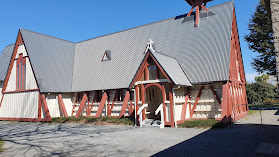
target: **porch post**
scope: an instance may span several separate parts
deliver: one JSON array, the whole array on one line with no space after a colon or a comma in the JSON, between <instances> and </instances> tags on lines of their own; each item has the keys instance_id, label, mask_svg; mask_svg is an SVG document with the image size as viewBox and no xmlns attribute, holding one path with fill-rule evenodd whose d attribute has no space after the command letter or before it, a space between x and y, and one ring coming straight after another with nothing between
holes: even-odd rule
<instances>
[{"instance_id":1,"label":"porch post","mask_svg":"<svg viewBox=\"0 0 279 157\"><path fill-rule=\"evenodd\" d=\"M174 128L174 115L173 112L174 114L173 101L173 97L172 88L172 84L169 84L169 93L170 107L171 121L171 127Z\"/></svg>"},{"instance_id":2,"label":"porch post","mask_svg":"<svg viewBox=\"0 0 279 157\"><path fill-rule=\"evenodd\" d=\"M145 89L143 84L141 84L141 89L142 101L142 105L145 104ZM143 120L145 120L145 111L144 109L142 113L143 115Z\"/></svg>"},{"instance_id":3,"label":"porch post","mask_svg":"<svg viewBox=\"0 0 279 157\"><path fill-rule=\"evenodd\" d=\"M135 102L136 100L135 104L135 106L136 104L135 109L136 123L134 124L139 125L139 120L138 122L139 117L137 116L138 114L139 107L138 103L139 99L139 93L140 95L139 90L139 88L137 84L135 87L135 93L134 93L136 97Z\"/></svg>"}]
</instances>

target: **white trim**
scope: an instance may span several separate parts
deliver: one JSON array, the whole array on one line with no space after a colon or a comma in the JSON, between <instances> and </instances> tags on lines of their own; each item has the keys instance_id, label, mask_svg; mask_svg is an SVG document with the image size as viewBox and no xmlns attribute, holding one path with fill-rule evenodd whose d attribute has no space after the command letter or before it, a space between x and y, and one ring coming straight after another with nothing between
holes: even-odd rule
<instances>
[{"instance_id":1,"label":"white trim","mask_svg":"<svg viewBox=\"0 0 279 157\"><path fill-rule=\"evenodd\" d=\"M153 83L166 82L171 82L167 79L158 79L160 80L154 80L142 81L138 81L134 84L136 85L143 84Z\"/></svg>"}]
</instances>

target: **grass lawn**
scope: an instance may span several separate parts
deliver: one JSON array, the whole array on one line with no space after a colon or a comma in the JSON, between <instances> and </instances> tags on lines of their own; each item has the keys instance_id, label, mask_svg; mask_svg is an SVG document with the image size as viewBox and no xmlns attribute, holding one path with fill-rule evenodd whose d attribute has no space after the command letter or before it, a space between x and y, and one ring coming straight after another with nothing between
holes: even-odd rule
<instances>
[{"instance_id":1,"label":"grass lawn","mask_svg":"<svg viewBox=\"0 0 279 157\"><path fill-rule=\"evenodd\" d=\"M249 115L253 115L261 111L257 110L249 110Z\"/></svg>"},{"instance_id":2,"label":"grass lawn","mask_svg":"<svg viewBox=\"0 0 279 157\"><path fill-rule=\"evenodd\" d=\"M90 117L82 117L76 118L72 116L70 117L52 118L52 121L49 123L74 123L89 124L93 124L106 125L104 124L113 125L134 125L134 120L131 118L122 118L120 119L116 117L102 117L98 118Z\"/></svg>"},{"instance_id":3,"label":"grass lawn","mask_svg":"<svg viewBox=\"0 0 279 157\"><path fill-rule=\"evenodd\" d=\"M222 123L219 121L213 119L209 119L207 120L194 120L186 121L179 125L178 126L178 127L183 128L223 128L227 126L227 124Z\"/></svg>"},{"instance_id":4,"label":"grass lawn","mask_svg":"<svg viewBox=\"0 0 279 157\"><path fill-rule=\"evenodd\" d=\"M0 152L4 151L3 150L2 145L3 147L4 141L3 143L2 139L0 139Z\"/></svg>"}]
</instances>

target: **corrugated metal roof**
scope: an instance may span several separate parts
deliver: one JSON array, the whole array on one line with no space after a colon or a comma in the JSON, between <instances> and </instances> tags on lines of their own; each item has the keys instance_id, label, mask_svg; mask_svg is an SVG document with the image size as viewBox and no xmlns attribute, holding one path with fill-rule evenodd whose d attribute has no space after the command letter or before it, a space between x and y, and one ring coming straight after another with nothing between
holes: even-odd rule
<instances>
[{"instance_id":1,"label":"corrugated metal roof","mask_svg":"<svg viewBox=\"0 0 279 157\"><path fill-rule=\"evenodd\" d=\"M12 54L14 48L14 44L8 46L6 46L4 50L2 52L0 56L0 81L4 81L7 73L8 69Z\"/></svg>"},{"instance_id":2,"label":"corrugated metal roof","mask_svg":"<svg viewBox=\"0 0 279 157\"><path fill-rule=\"evenodd\" d=\"M20 29L31 63L38 83L40 88L41 92L71 92L72 80L73 67L74 65L75 43L59 39L41 34L22 29Z\"/></svg>"},{"instance_id":3,"label":"corrugated metal roof","mask_svg":"<svg viewBox=\"0 0 279 157\"><path fill-rule=\"evenodd\" d=\"M213 13L212 16L200 18L200 25L198 28L194 27L194 17L185 21L186 15L183 15L131 29L76 43L21 29L20 30L36 76L41 92L70 92L100 90L111 89L128 88L132 81L144 57L147 44L150 39L154 41L156 52L163 54L156 57L173 80L178 84L187 85L219 81L224 81L229 79L229 71L230 43L232 26L233 8L233 2L228 2L223 4L208 8ZM111 60L101 62L106 49L111 51ZM172 62L168 63L164 55L176 59L176 62ZM182 77L181 68L188 77L188 81L186 76ZM173 66L178 68L172 69Z\"/></svg>"},{"instance_id":4,"label":"corrugated metal roof","mask_svg":"<svg viewBox=\"0 0 279 157\"><path fill-rule=\"evenodd\" d=\"M183 71L188 77L192 84L197 84L203 82L207 82L224 81L229 79L229 60L233 10L233 2L228 2L223 4L207 8L216 15L200 19L200 25L198 28L194 27L194 20L182 23L186 15L176 17L135 28L81 42L77 43L75 49L75 63L73 75L73 91L84 91L123 88L128 88L139 67L144 56L144 51L150 38L154 41L157 52L176 58ZM100 62L106 49L111 50L112 60L104 62Z\"/></svg>"},{"instance_id":5,"label":"corrugated metal roof","mask_svg":"<svg viewBox=\"0 0 279 157\"><path fill-rule=\"evenodd\" d=\"M186 75L185 75L180 66L175 58L172 58L168 56L161 54L155 52L153 53L150 52L155 58L160 65L162 67L173 82L175 85L179 85L192 86Z\"/></svg>"}]
</instances>

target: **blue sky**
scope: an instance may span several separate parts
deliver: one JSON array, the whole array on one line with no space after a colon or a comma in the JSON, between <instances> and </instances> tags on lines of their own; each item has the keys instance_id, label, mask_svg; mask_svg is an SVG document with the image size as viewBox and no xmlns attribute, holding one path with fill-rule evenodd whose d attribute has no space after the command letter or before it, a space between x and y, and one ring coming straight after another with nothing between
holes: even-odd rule
<instances>
[{"instance_id":1,"label":"blue sky","mask_svg":"<svg viewBox=\"0 0 279 157\"><path fill-rule=\"evenodd\" d=\"M49 0L45 1L37 0L27 0L25 1L13 0L1 1L0 10L0 51L2 51L6 46L15 42L17 34L19 28L22 28L71 41L76 42L99 36L134 27L168 18L187 13L191 10L190 6L183 0L118 0L102 0L98 1L94 0ZM236 13L242 52L247 81L253 81L254 77L257 73L252 68L250 64L252 60L257 54L248 49L248 45L244 40L244 35L249 34L248 27L249 20L255 11L260 0L235 0ZM208 3L208 7L229 1L227 0L215 0L212 2Z\"/></svg>"}]
</instances>

